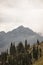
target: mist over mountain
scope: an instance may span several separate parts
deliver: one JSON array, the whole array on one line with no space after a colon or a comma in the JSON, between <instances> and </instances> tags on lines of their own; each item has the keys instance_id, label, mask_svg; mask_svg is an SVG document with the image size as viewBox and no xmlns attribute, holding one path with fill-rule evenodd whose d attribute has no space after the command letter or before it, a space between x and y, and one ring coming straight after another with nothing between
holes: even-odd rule
<instances>
[{"instance_id":1,"label":"mist over mountain","mask_svg":"<svg viewBox=\"0 0 43 65\"><path fill-rule=\"evenodd\" d=\"M17 46L20 41L24 42L22 43L25 44L24 41L27 40L29 44L30 42L31 46L32 44L37 42L37 38L39 41L43 41L43 37L38 34L34 32L30 29L23 26L19 26L19 27L13 30L6 33L4 31L0 32L0 51L1 51L9 47L11 43L11 42L15 42L15 46L16 44Z\"/></svg>"}]
</instances>

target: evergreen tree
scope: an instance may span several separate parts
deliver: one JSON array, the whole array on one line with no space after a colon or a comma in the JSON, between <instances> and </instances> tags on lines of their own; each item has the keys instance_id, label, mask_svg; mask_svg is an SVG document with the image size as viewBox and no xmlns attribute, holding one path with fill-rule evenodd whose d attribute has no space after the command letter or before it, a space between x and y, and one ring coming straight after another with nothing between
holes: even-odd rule
<instances>
[{"instance_id":1,"label":"evergreen tree","mask_svg":"<svg viewBox=\"0 0 43 65\"><path fill-rule=\"evenodd\" d=\"M33 46L33 58L36 60L38 60L39 53L38 46L37 47Z\"/></svg>"},{"instance_id":2,"label":"evergreen tree","mask_svg":"<svg viewBox=\"0 0 43 65\"><path fill-rule=\"evenodd\" d=\"M12 54L12 46L13 46L11 41L10 52L11 56Z\"/></svg>"},{"instance_id":3,"label":"evergreen tree","mask_svg":"<svg viewBox=\"0 0 43 65\"><path fill-rule=\"evenodd\" d=\"M33 54L29 53L28 62L29 60L29 65L33 64L32 63L32 55Z\"/></svg>"},{"instance_id":4,"label":"evergreen tree","mask_svg":"<svg viewBox=\"0 0 43 65\"><path fill-rule=\"evenodd\" d=\"M27 52L27 40L25 40L25 49Z\"/></svg>"},{"instance_id":5,"label":"evergreen tree","mask_svg":"<svg viewBox=\"0 0 43 65\"><path fill-rule=\"evenodd\" d=\"M24 53L24 47L22 43L23 42L20 42L17 47L17 50L20 54L20 52Z\"/></svg>"},{"instance_id":6,"label":"evergreen tree","mask_svg":"<svg viewBox=\"0 0 43 65\"><path fill-rule=\"evenodd\" d=\"M13 46L12 42L10 48L10 53L11 55L15 55L16 53L16 51L15 42Z\"/></svg>"},{"instance_id":7,"label":"evergreen tree","mask_svg":"<svg viewBox=\"0 0 43 65\"><path fill-rule=\"evenodd\" d=\"M40 47L39 52L40 58L42 55L42 51Z\"/></svg>"},{"instance_id":8,"label":"evergreen tree","mask_svg":"<svg viewBox=\"0 0 43 65\"><path fill-rule=\"evenodd\" d=\"M30 48L30 44L27 45L28 51Z\"/></svg>"},{"instance_id":9,"label":"evergreen tree","mask_svg":"<svg viewBox=\"0 0 43 65\"><path fill-rule=\"evenodd\" d=\"M36 50L36 59L37 61L39 54L39 50L37 45Z\"/></svg>"},{"instance_id":10,"label":"evergreen tree","mask_svg":"<svg viewBox=\"0 0 43 65\"><path fill-rule=\"evenodd\" d=\"M1 58L2 64L6 62L7 58L7 53L6 52L2 52L1 54Z\"/></svg>"},{"instance_id":11,"label":"evergreen tree","mask_svg":"<svg viewBox=\"0 0 43 65\"><path fill-rule=\"evenodd\" d=\"M39 40L37 38L37 43L39 46Z\"/></svg>"},{"instance_id":12,"label":"evergreen tree","mask_svg":"<svg viewBox=\"0 0 43 65\"><path fill-rule=\"evenodd\" d=\"M36 59L36 49L34 44L33 47L33 58Z\"/></svg>"}]
</instances>

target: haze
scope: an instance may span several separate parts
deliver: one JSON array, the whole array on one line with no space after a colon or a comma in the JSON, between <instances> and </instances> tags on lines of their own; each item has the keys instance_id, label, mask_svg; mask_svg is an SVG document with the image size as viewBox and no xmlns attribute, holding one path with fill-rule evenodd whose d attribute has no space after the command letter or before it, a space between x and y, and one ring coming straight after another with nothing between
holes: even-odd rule
<instances>
[{"instance_id":1,"label":"haze","mask_svg":"<svg viewBox=\"0 0 43 65\"><path fill-rule=\"evenodd\" d=\"M7 32L21 25L23 25L23 26L31 28L33 31L42 33L43 35L43 0L0 0L0 31L4 31Z\"/></svg>"}]
</instances>

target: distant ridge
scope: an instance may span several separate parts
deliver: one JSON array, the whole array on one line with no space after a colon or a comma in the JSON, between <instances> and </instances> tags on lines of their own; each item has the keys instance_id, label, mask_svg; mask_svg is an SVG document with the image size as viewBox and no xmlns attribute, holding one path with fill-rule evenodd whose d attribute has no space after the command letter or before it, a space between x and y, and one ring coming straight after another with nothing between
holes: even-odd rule
<instances>
[{"instance_id":1,"label":"distant ridge","mask_svg":"<svg viewBox=\"0 0 43 65\"><path fill-rule=\"evenodd\" d=\"M13 30L6 33L4 31L0 32L0 48L3 48L1 49L5 48L9 47L9 46L11 42L15 42L16 44L16 45L21 41L22 41L24 45L24 42L27 38L28 43L33 44L34 42L35 44L38 38L39 41L43 41L43 37L38 34L34 32L30 29L21 25L22 26L20 26L15 29L13 29Z\"/></svg>"}]
</instances>

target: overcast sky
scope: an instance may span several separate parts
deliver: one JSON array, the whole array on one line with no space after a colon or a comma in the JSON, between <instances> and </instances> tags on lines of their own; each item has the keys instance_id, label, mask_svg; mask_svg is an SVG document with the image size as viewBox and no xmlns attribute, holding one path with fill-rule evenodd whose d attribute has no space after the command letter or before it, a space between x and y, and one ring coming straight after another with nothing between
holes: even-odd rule
<instances>
[{"instance_id":1,"label":"overcast sky","mask_svg":"<svg viewBox=\"0 0 43 65\"><path fill-rule=\"evenodd\" d=\"M2 30L6 31L6 32L11 30L21 25L25 25L23 26L28 27L30 28L34 31L36 32L40 32L43 33L43 0L0 0L0 31L4 31Z\"/></svg>"}]
</instances>

